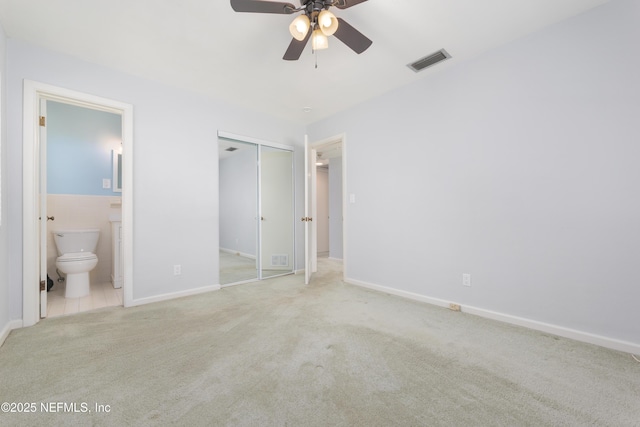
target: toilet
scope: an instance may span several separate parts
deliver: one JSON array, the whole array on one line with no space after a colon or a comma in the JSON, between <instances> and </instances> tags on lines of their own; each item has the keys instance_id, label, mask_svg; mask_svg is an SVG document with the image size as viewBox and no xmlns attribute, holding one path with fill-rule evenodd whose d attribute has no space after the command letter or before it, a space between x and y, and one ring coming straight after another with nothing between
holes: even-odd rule
<instances>
[{"instance_id":1,"label":"toilet","mask_svg":"<svg viewBox=\"0 0 640 427\"><path fill-rule=\"evenodd\" d=\"M59 255L56 260L56 266L59 271L66 274L66 283L65 298L78 298L90 295L90 283L89 272L95 268L98 262L98 259L95 253L100 233L100 229L66 229L64 230L57 230L53 232L55 242Z\"/></svg>"}]
</instances>

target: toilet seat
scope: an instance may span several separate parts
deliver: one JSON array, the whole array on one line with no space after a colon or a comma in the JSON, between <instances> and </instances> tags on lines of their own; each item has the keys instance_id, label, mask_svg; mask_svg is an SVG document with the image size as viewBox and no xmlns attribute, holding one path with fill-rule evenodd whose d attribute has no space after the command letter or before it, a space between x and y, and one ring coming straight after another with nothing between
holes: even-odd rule
<instances>
[{"instance_id":1,"label":"toilet seat","mask_svg":"<svg viewBox=\"0 0 640 427\"><path fill-rule=\"evenodd\" d=\"M63 262L70 262L83 261L97 259L97 257L94 253L90 252L75 252L73 253L68 253L58 257L56 261Z\"/></svg>"}]
</instances>

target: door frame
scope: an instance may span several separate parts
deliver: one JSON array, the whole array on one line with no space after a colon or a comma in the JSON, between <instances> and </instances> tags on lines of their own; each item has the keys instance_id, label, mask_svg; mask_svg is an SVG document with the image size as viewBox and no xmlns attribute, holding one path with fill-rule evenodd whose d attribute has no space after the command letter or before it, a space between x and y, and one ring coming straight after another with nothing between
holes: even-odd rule
<instances>
[{"instance_id":1,"label":"door frame","mask_svg":"<svg viewBox=\"0 0 640 427\"><path fill-rule=\"evenodd\" d=\"M133 296L133 148L133 105L30 80L25 79L23 87L23 306L22 319L23 327L32 326L40 320L39 264L40 260L39 201L40 156L39 151L39 106L41 98L121 115L122 119L122 133L123 165L122 174L123 186L122 196L123 278L124 307L132 306Z\"/></svg>"},{"instance_id":2,"label":"door frame","mask_svg":"<svg viewBox=\"0 0 640 427\"><path fill-rule=\"evenodd\" d=\"M343 281L347 276L347 226L348 222L347 219L348 211L347 206L348 202L347 195L347 152L346 148L347 144L347 140L346 133L342 133L337 135L309 143L309 150L308 155L310 156L312 152L318 151L318 148L330 143L341 142L342 160L342 222L343 256L342 260L343 266ZM315 189L317 184L316 179L318 178L312 173L313 181L310 186ZM317 266L317 251L315 251L315 259L311 261L313 266ZM313 215L316 215L315 208L318 200L312 200L314 207ZM312 228L317 228L317 223L312 222ZM305 158L305 162L309 162L311 159ZM312 164L316 164L314 158ZM317 229L315 234L317 235Z\"/></svg>"}]
</instances>

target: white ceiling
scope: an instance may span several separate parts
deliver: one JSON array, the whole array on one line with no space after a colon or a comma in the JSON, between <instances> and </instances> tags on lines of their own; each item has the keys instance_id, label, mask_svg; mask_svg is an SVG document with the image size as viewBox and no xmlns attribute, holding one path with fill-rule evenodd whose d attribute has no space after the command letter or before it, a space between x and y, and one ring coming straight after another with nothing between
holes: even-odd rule
<instances>
[{"instance_id":1,"label":"white ceiling","mask_svg":"<svg viewBox=\"0 0 640 427\"><path fill-rule=\"evenodd\" d=\"M329 49L318 53L318 69L314 68L315 59L308 46L299 61L291 62L281 59L291 39L287 27L295 15L235 13L226 0L0 0L0 20L8 37L23 40L128 73L200 93L255 110L304 123L310 123L393 89L433 75L500 45L609 1L599 0L370 0L345 10L331 9L336 15L346 20L373 41L373 45L360 56L331 36ZM405 65L443 48L452 55L452 59L417 74ZM312 112L304 113L303 107L312 107Z\"/></svg>"}]
</instances>

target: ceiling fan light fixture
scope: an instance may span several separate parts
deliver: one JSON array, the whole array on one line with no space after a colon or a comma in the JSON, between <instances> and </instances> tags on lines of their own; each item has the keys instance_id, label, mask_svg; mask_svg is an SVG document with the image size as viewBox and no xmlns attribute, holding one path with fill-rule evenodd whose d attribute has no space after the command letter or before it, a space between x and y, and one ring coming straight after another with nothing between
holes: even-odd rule
<instances>
[{"instance_id":1,"label":"ceiling fan light fixture","mask_svg":"<svg viewBox=\"0 0 640 427\"><path fill-rule=\"evenodd\" d=\"M328 47L328 39L326 35L319 29L315 29L312 34L312 48L314 51L319 50L327 49Z\"/></svg>"},{"instance_id":2,"label":"ceiling fan light fixture","mask_svg":"<svg viewBox=\"0 0 640 427\"><path fill-rule=\"evenodd\" d=\"M295 39L299 41L303 41L307 35L310 27L310 22L308 16L304 15L300 15L293 20L289 27L290 33Z\"/></svg>"},{"instance_id":3,"label":"ceiling fan light fixture","mask_svg":"<svg viewBox=\"0 0 640 427\"><path fill-rule=\"evenodd\" d=\"M327 10L322 10L319 14L317 19L319 27L323 34L327 36L331 36L337 31L339 23L335 15L331 12Z\"/></svg>"}]
</instances>

